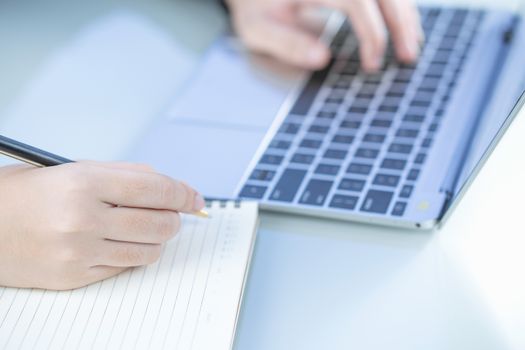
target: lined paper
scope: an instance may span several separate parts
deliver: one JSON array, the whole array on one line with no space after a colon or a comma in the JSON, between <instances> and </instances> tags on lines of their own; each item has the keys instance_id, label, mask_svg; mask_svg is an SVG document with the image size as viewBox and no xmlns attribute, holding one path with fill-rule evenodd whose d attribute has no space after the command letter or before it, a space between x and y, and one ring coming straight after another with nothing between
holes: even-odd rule
<instances>
[{"instance_id":1,"label":"lined paper","mask_svg":"<svg viewBox=\"0 0 525 350\"><path fill-rule=\"evenodd\" d=\"M0 288L0 348L5 349L219 349L231 349L245 277L254 241L257 219L257 205L253 203L214 203L210 208L211 218L206 220L190 216L183 217L183 230L166 245L159 261L146 267L132 269L117 276L76 290L59 292L31 289Z\"/></svg>"}]
</instances>

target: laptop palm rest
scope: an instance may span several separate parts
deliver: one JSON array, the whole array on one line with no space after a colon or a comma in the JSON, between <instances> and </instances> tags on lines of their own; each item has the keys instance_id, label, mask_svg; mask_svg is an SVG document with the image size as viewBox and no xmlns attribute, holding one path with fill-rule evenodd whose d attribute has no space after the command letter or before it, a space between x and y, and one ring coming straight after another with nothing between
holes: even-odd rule
<instances>
[{"instance_id":1,"label":"laptop palm rest","mask_svg":"<svg viewBox=\"0 0 525 350\"><path fill-rule=\"evenodd\" d=\"M167 112L165 117L158 119L133 148L131 154L128 158L134 161L152 164L158 171L190 183L206 196L224 198L232 197L240 181L283 102L301 73L262 58L247 54L234 40L225 37L218 40L211 48L190 83Z\"/></svg>"}]
</instances>

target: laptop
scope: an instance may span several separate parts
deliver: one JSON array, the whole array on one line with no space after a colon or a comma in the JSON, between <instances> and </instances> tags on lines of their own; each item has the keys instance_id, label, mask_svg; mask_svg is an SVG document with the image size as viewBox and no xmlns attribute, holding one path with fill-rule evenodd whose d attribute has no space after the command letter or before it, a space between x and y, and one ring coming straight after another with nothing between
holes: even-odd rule
<instances>
[{"instance_id":1,"label":"laptop","mask_svg":"<svg viewBox=\"0 0 525 350\"><path fill-rule=\"evenodd\" d=\"M258 201L262 209L345 220L411 228L431 229L444 221L522 106L525 81L525 35L520 17L511 11L468 8L420 7L426 40L418 63L407 65L396 62L392 48L388 49L383 66L378 74L366 74L360 68L357 40L348 22L338 13L330 17L322 37L332 47L333 59L325 69L314 72L299 71L246 51L235 38L226 35L218 39L208 51L194 77L152 124L132 149L129 158L135 161L151 163L159 171L189 182L210 198L240 198Z\"/></svg>"}]
</instances>

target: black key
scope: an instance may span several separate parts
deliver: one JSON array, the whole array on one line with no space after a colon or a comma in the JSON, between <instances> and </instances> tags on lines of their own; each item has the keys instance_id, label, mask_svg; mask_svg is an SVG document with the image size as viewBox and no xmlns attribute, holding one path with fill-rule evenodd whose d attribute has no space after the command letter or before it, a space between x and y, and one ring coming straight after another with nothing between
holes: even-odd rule
<instances>
[{"instance_id":1,"label":"black key","mask_svg":"<svg viewBox=\"0 0 525 350\"><path fill-rule=\"evenodd\" d=\"M291 163L306 164L311 164L315 158L314 155L308 154L297 153L295 154L294 154L291 160Z\"/></svg>"},{"instance_id":2,"label":"black key","mask_svg":"<svg viewBox=\"0 0 525 350\"><path fill-rule=\"evenodd\" d=\"M392 84L388 91L388 93L396 93L401 95L402 96L404 95L408 86L408 84L404 83L395 83L393 84Z\"/></svg>"},{"instance_id":3,"label":"black key","mask_svg":"<svg viewBox=\"0 0 525 350\"><path fill-rule=\"evenodd\" d=\"M369 124L373 127L389 128L392 124L392 122L391 120L375 119Z\"/></svg>"},{"instance_id":4,"label":"black key","mask_svg":"<svg viewBox=\"0 0 525 350\"><path fill-rule=\"evenodd\" d=\"M374 149L362 148L361 148L356 151L355 156L361 158L374 159L378 156L379 152L379 150Z\"/></svg>"},{"instance_id":5,"label":"black key","mask_svg":"<svg viewBox=\"0 0 525 350\"><path fill-rule=\"evenodd\" d=\"M246 185L245 185L241 191L239 195L239 197L243 198L262 199L267 189L268 188L264 186Z\"/></svg>"},{"instance_id":6,"label":"black key","mask_svg":"<svg viewBox=\"0 0 525 350\"><path fill-rule=\"evenodd\" d=\"M312 125L308 130L309 132L316 133L320 133L324 134L328 132L329 130L329 126L317 125Z\"/></svg>"},{"instance_id":7,"label":"black key","mask_svg":"<svg viewBox=\"0 0 525 350\"><path fill-rule=\"evenodd\" d=\"M321 111L317 114L317 118L324 119L334 119L336 116L336 112L330 111Z\"/></svg>"},{"instance_id":8,"label":"black key","mask_svg":"<svg viewBox=\"0 0 525 350\"><path fill-rule=\"evenodd\" d=\"M352 196L338 195L334 195L331 201L329 206L333 208L335 208L351 210L355 209L356 206L358 201L358 197Z\"/></svg>"},{"instance_id":9,"label":"black key","mask_svg":"<svg viewBox=\"0 0 525 350\"><path fill-rule=\"evenodd\" d=\"M424 115L412 114L408 114L404 116L403 121L411 122L415 122L420 123L424 121L425 117Z\"/></svg>"},{"instance_id":10,"label":"black key","mask_svg":"<svg viewBox=\"0 0 525 350\"><path fill-rule=\"evenodd\" d=\"M376 185L392 187L397 187L397 186L399 182L400 178L399 176L382 174L377 174L372 182Z\"/></svg>"},{"instance_id":11,"label":"black key","mask_svg":"<svg viewBox=\"0 0 525 350\"><path fill-rule=\"evenodd\" d=\"M329 181L313 179L308 183L301 197L300 203L305 204L320 206L322 206L326 200L328 194L332 186L333 182Z\"/></svg>"},{"instance_id":12,"label":"black key","mask_svg":"<svg viewBox=\"0 0 525 350\"><path fill-rule=\"evenodd\" d=\"M312 148L316 149L320 147L323 141L319 140L305 139L300 143L300 147L307 148Z\"/></svg>"},{"instance_id":13,"label":"black key","mask_svg":"<svg viewBox=\"0 0 525 350\"><path fill-rule=\"evenodd\" d=\"M438 129L439 125L436 123L434 123L430 125L428 129L429 132L436 132Z\"/></svg>"},{"instance_id":14,"label":"black key","mask_svg":"<svg viewBox=\"0 0 525 350\"><path fill-rule=\"evenodd\" d=\"M423 79L418 89L418 90L429 91L424 89L428 88L437 88L440 82L440 80L436 78L432 78L428 77Z\"/></svg>"},{"instance_id":15,"label":"black key","mask_svg":"<svg viewBox=\"0 0 525 350\"><path fill-rule=\"evenodd\" d=\"M369 98L356 98L352 103L352 107L368 108L371 102L371 99Z\"/></svg>"},{"instance_id":16,"label":"black key","mask_svg":"<svg viewBox=\"0 0 525 350\"><path fill-rule=\"evenodd\" d=\"M388 97L385 97L381 104L383 106L392 106L397 107L401 104L402 98L392 97L387 96Z\"/></svg>"},{"instance_id":17,"label":"black key","mask_svg":"<svg viewBox=\"0 0 525 350\"><path fill-rule=\"evenodd\" d=\"M260 161L260 164L279 165L280 165L283 160L284 157L282 156L274 155L270 154L266 154L264 155L263 155Z\"/></svg>"},{"instance_id":18,"label":"black key","mask_svg":"<svg viewBox=\"0 0 525 350\"><path fill-rule=\"evenodd\" d=\"M286 169L281 176L274 189L270 196L271 200L287 202L292 202L307 172L303 170L291 169Z\"/></svg>"},{"instance_id":19,"label":"black key","mask_svg":"<svg viewBox=\"0 0 525 350\"><path fill-rule=\"evenodd\" d=\"M348 112L353 113L355 113L366 114L368 110L368 107L364 107L352 106L348 109Z\"/></svg>"},{"instance_id":20,"label":"black key","mask_svg":"<svg viewBox=\"0 0 525 350\"><path fill-rule=\"evenodd\" d=\"M399 108L398 106L390 106L380 105L378 109L379 111L390 112L397 112Z\"/></svg>"},{"instance_id":21,"label":"black key","mask_svg":"<svg viewBox=\"0 0 525 350\"><path fill-rule=\"evenodd\" d=\"M401 137L411 138L415 138L418 136L419 132L419 130L415 129L411 129L401 128L397 131L396 136Z\"/></svg>"},{"instance_id":22,"label":"black key","mask_svg":"<svg viewBox=\"0 0 525 350\"><path fill-rule=\"evenodd\" d=\"M416 157L414 162L417 164L423 164L425 162L426 158L426 154L422 153L419 153Z\"/></svg>"},{"instance_id":23,"label":"black key","mask_svg":"<svg viewBox=\"0 0 525 350\"><path fill-rule=\"evenodd\" d=\"M432 138L425 138L422 143L422 147L423 147L427 148L431 146L432 142Z\"/></svg>"},{"instance_id":24,"label":"black key","mask_svg":"<svg viewBox=\"0 0 525 350\"><path fill-rule=\"evenodd\" d=\"M365 181L361 180L353 179L343 179L339 184L338 189L343 190L359 192L362 191L365 185Z\"/></svg>"},{"instance_id":25,"label":"black key","mask_svg":"<svg viewBox=\"0 0 525 350\"><path fill-rule=\"evenodd\" d=\"M250 177L250 179L254 180L265 181L271 181L275 175L275 171L260 169L255 169L252 173Z\"/></svg>"},{"instance_id":26,"label":"black key","mask_svg":"<svg viewBox=\"0 0 525 350\"><path fill-rule=\"evenodd\" d=\"M392 210L392 215L397 216L403 216L406 209L407 203L405 202L397 202L394 204L394 208Z\"/></svg>"},{"instance_id":27,"label":"black key","mask_svg":"<svg viewBox=\"0 0 525 350\"><path fill-rule=\"evenodd\" d=\"M361 207L361 211L365 212L381 214L385 214L387 211L393 196L393 192L374 190L370 190L367 194L365 199Z\"/></svg>"},{"instance_id":28,"label":"black key","mask_svg":"<svg viewBox=\"0 0 525 350\"><path fill-rule=\"evenodd\" d=\"M325 158L332 159L345 159L346 156L348 152L345 150L331 149L327 149L329 150L326 150L323 157Z\"/></svg>"},{"instance_id":29,"label":"black key","mask_svg":"<svg viewBox=\"0 0 525 350\"><path fill-rule=\"evenodd\" d=\"M282 125L279 130L280 133L291 134L297 134L301 126L300 124L292 123L286 123Z\"/></svg>"},{"instance_id":30,"label":"black key","mask_svg":"<svg viewBox=\"0 0 525 350\"><path fill-rule=\"evenodd\" d=\"M274 140L270 143L269 148L272 149L280 149L285 150L290 148L291 144L291 142L282 140Z\"/></svg>"},{"instance_id":31,"label":"black key","mask_svg":"<svg viewBox=\"0 0 525 350\"><path fill-rule=\"evenodd\" d=\"M356 174L367 175L371 172L372 168L372 166L367 164L357 163L352 163L348 166L347 171L347 173L352 173Z\"/></svg>"},{"instance_id":32,"label":"black key","mask_svg":"<svg viewBox=\"0 0 525 350\"><path fill-rule=\"evenodd\" d=\"M405 167L407 162L405 160L388 158L384 159L381 165L382 168L386 169L399 170L403 170Z\"/></svg>"},{"instance_id":33,"label":"black key","mask_svg":"<svg viewBox=\"0 0 525 350\"><path fill-rule=\"evenodd\" d=\"M413 181L417 180L418 176L419 178L420 170L416 169L411 169L407 177L408 180Z\"/></svg>"},{"instance_id":34,"label":"black key","mask_svg":"<svg viewBox=\"0 0 525 350\"><path fill-rule=\"evenodd\" d=\"M291 110L290 114L302 115L306 115L309 111L311 106L330 71L332 65L334 61L332 60L328 66L324 69L313 73L305 87L303 89L301 93L295 104Z\"/></svg>"},{"instance_id":35,"label":"black key","mask_svg":"<svg viewBox=\"0 0 525 350\"><path fill-rule=\"evenodd\" d=\"M381 143L385 141L386 135L380 134L369 133L364 136L363 141L367 142L376 143Z\"/></svg>"},{"instance_id":36,"label":"black key","mask_svg":"<svg viewBox=\"0 0 525 350\"><path fill-rule=\"evenodd\" d=\"M340 97L338 97L328 96L325 101L328 103L341 104L343 103L344 99Z\"/></svg>"},{"instance_id":37,"label":"black key","mask_svg":"<svg viewBox=\"0 0 525 350\"><path fill-rule=\"evenodd\" d=\"M395 143L391 144L389 148L389 152L395 153L406 154L410 154L412 150L413 146L409 144L408 144Z\"/></svg>"},{"instance_id":38,"label":"black key","mask_svg":"<svg viewBox=\"0 0 525 350\"><path fill-rule=\"evenodd\" d=\"M319 164L316 168L315 172L316 174L333 175L337 175L340 169L340 166L336 165L326 164Z\"/></svg>"},{"instance_id":39,"label":"black key","mask_svg":"<svg viewBox=\"0 0 525 350\"><path fill-rule=\"evenodd\" d=\"M415 100L410 103L410 106L417 107L429 107L431 105L431 101L419 101Z\"/></svg>"},{"instance_id":40,"label":"black key","mask_svg":"<svg viewBox=\"0 0 525 350\"><path fill-rule=\"evenodd\" d=\"M412 194L414 187L410 185L404 185L401 190L399 196L399 197L404 198L409 198Z\"/></svg>"},{"instance_id":41,"label":"black key","mask_svg":"<svg viewBox=\"0 0 525 350\"><path fill-rule=\"evenodd\" d=\"M357 129L361 126L361 122L359 121L344 120L340 123L340 127L342 128L353 129Z\"/></svg>"},{"instance_id":42,"label":"black key","mask_svg":"<svg viewBox=\"0 0 525 350\"><path fill-rule=\"evenodd\" d=\"M346 144L350 144L353 142L354 138L354 136L348 135L335 135L332 140L332 142L337 143Z\"/></svg>"}]
</instances>

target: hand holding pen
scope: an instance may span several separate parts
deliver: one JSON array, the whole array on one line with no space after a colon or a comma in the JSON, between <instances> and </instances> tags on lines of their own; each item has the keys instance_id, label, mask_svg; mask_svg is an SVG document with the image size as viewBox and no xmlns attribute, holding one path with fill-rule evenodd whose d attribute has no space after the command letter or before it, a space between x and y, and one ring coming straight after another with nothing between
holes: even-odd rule
<instances>
[{"instance_id":1,"label":"hand holding pen","mask_svg":"<svg viewBox=\"0 0 525 350\"><path fill-rule=\"evenodd\" d=\"M0 246L0 285L57 289L71 289L113 276L130 267L152 263L159 258L163 244L175 235L180 226L180 213L198 214L205 205L203 198L188 185L157 173L148 166L125 163L79 162L66 163L65 158L56 156L63 165L41 168L20 165L0 168ZM12 153L12 149L0 146L2 153ZM6 138L1 138L0 143L5 146ZM17 159L24 157L18 153Z\"/></svg>"}]
</instances>

